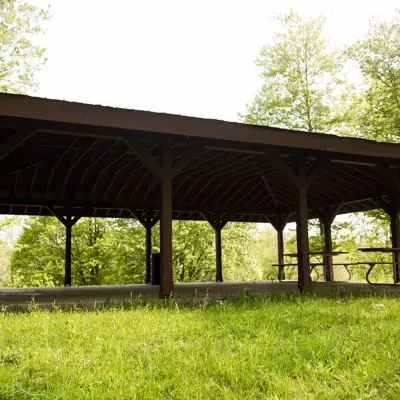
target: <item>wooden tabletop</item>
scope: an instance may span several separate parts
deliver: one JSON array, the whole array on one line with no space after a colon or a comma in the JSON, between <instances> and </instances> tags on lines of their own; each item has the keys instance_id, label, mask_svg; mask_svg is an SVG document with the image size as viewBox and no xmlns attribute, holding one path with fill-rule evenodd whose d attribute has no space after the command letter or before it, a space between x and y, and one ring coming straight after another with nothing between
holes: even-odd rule
<instances>
[{"instance_id":1,"label":"wooden tabletop","mask_svg":"<svg viewBox=\"0 0 400 400\"><path fill-rule=\"evenodd\" d=\"M312 255L329 256L334 256L344 254L348 254L348 252L338 251L330 252L320 251L318 252L311 252L308 254Z\"/></svg>"},{"instance_id":2,"label":"wooden tabletop","mask_svg":"<svg viewBox=\"0 0 400 400\"><path fill-rule=\"evenodd\" d=\"M360 248L357 250L364 252L378 252L387 253L400 252L400 248Z\"/></svg>"},{"instance_id":3,"label":"wooden tabletop","mask_svg":"<svg viewBox=\"0 0 400 400\"><path fill-rule=\"evenodd\" d=\"M320 251L316 252L310 252L309 255L312 256L335 256L343 254L348 254L348 252L339 251L331 252ZM291 257L296 257L299 255L296 253L286 253L282 255L284 256Z\"/></svg>"}]
</instances>

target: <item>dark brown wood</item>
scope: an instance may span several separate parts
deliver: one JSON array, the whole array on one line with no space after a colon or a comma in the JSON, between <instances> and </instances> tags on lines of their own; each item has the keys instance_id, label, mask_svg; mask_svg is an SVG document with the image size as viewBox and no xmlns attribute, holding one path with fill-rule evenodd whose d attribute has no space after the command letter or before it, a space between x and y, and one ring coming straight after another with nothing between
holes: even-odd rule
<instances>
[{"instance_id":1,"label":"dark brown wood","mask_svg":"<svg viewBox=\"0 0 400 400\"><path fill-rule=\"evenodd\" d=\"M172 179L176 177L179 174L198 156L202 153L203 153L204 149L201 145L192 145L192 147L186 150L186 151L178 161L174 163L173 167L172 168Z\"/></svg>"},{"instance_id":2,"label":"dark brown wood","mask_svg":"<svg viewBox=\"0 0 400 400\"><path fill-rule=\"evenodd\" d=\"M332 224L335 218L340 210L341 206L340 204L333 208L329 208L322 210L317 210L316 214L319 216L321 230L321 234L324 240L324 252L327 253L332 253ZM333 260L331 254L323 255L324 277L325 281L329 282L334 281Z\"/></svg>"},{"instance_id":3,"label":"dark brown wood","mask_svg":"<svg viewBox=\"0 0 400 400\"><path fill-rule=\"evenodd\" d=\"M132 137L124 137L124 141L130 150L132 150L140 160L153 175L158 179L162 176L162 168L155 158L154 158L142 144L141 142Z\"/></svg>"},{"instance_id":4,"label":"dark brown wood","mask_svg":"<svg viewBox=\"0 0 400 400\"><path fill-rule=\"evenodd\" d=\"M165 143L162 150L161 199L160 228L160 242L161 264L160 296L163 297L170 296L174 291L172 264L172 161L171 148L169 143Z\"/></svg>"},{"instance_id":5,"label":"dark brown wood","mask_svg":"<svg viewBox=\"0 0 400 400\"><path fill-rule=\"evenodd\" d=\"M261 178L266 188L268 193L271 198L276 207L277 205L277 203L274 195L271 189L265 176L261 176Z\"/></svg>"},{"instance_id":6,"label":"dark brown wood","mask_svg":"<svg viewBox=\"0 0 400 400\"><path fill-rule=\"evenodd\" d=\"M390 215L391 221L390 225L391 227L391 232L392 248L400 248L400 211L398 212L394 212ZM400 283L400 252L393 252L393 267L394 283Z\"/></svg>"},{"instance_id":7,"label":"dark brown wood","mask_svg":"<svg viewBox=\"0 0 400 400\"><path fill-rule=\"evenodd\" d=\"M51 185L51 183L57 167L68 153L75 145L79 139L79 137L76 137L66 149L63 153L54 164L51 171L51 174L48 180L45 192L45 196L46 195Z\"/></svg>"},{"instance_id":8,"label":"dark brown wood","mask_svg":"<svg viewBox=\"0 0 400 400\"><path fill-rule=\"evenodd\" d=\"M277 240L278 262L279 266L284 264L284 244L283 231L287 224L289 218L289 214L283 215L285 214L280 214L274 218L266 216L268 221L274 227L277 232ZM284 280L285 276L284 269L282 268L279 273L280 280Z\"/></svg>"},{"instance_id":9,"label":"dark brown wood","mask_svg":"<svg viewBox=\"0 0 400 400\"><path fill-rule=\"evenodd\" d=\"M321 232L323 236L324 240L324 251L328 252L332 252L332 241L331 224L325 223L321 221ZM332 256L328 255L323 257L324 277L325 281L329 282L334 281L333 262Z\"/></svg>"},{"instance_id":10,"label":"dark brown wood","mask_svg":"<svg viewBox=\"0 0 400 400\"><path fill-rule=\"evenodd\" d=\"M361 211L376 208L382 203L388 213L393 213L392 196L398 196L400 189L399 169L400 159L399 145L301 132L152 113L114 109L103 107L0 94L0 170L0 213L50 215L47 205L66 215L131 218L130 210L141 213L148 209L154 213L166 208L171 218L201 219L204 212L214 216L222 214L225 220L261 222L266 214L273 218L283 213L293 215L297 210L300 233L298 241L303 243L305 219L318 216L315 210L332 209L335 204L344 203L341 212ZM162 148L170 142L170 173L164 171ZM304 170L296 169L297 159L302 159ZM170 193L174 176L174 193ZM26 136L20 134L29 126ZM164 201L163 194L167 194L168 202ZM159 186L162 196L156 195Z\"/></svg>"},{"instance_id":11,"label":"dark brown wood","mask_svg":"<svg viewBox=\"0 0 400 400\"><path fill-rule=\"evenodd\" d=\"M378 196L373 199L390 217L390 225L392 249L400 248L400 196L396 189L397 182L400 182L400 178L396 177L396 172L389 168L381 168L382 175L385 171L388 176L386 179L394 187L390 187L391 195L385 200ZM393 275L394 283L396 284L400 282L400 252L393 252ZM376 249L359 249L362 251L380 251L385 252L388 250L374 248Z\"/></svg>"},{"instance_id":12,"label":"dark brown wood","mask_svg":"<svg viewBox=\"0 0 400 400\"><path fill-rule=\"evenodd\" d=\"M297 188L298 200L297 205L296 222L297 242L298 264L298 284L301 292L309 292L311 289L310 264L309 257L309 247L308 224L307 186L306 185L306 174L307 170L304 159L299 159L298 162L297 167L299 183Z\"/></svg>"},{"instance_id":13,"label":"dark brown wood","mask_svg":"<svg viewBox=\"0 0 400 400\"><path fill-rule=\"evenodd\" d=\"M215 238L216 260L216 282L223 282L222 259L222 230L227 222L221 219L220 215L217 214L214 218L210 215L204 212L203 216L213 228L215 232Z\"/></svg>"},{"instance_id":14,"label":"dark brown wood","mask_svg":"<svg viewBox=\"0 0 400 400\"><path fill-rule=\"evenodd\" d=\"M79 221L80 217L78 216L73 217L69 214L64 216L58 212L55 208L51 207L47 207L56 218L65 226L66 230L66 235L65 258L65 269L64 282L64 286L72 286L72 267L71 269L72 263L72 227Z\"/></svg>"},{"instance_id":15,"label":"dark brown wood","mask_svg":"<svg viewBox=\"0 0 400 400\"><path fill-rule=\"evenodd\" d=\"M103 128L102 131L123 130L129 131L162 132L178 136L187 136L227 141L226 140L277 146L286 146L290 143L290 147L300 149L352 154L367 157L381 157L399 159L398 145L350 138L337 137L333 135L322 135L312 132L291 131L277 128L253 126L242 124L205 119L132 110L128 110L69 102L17 95L0 94L0 116L13 118L30 119L41 121L53 121L59 124L70 124L85 125L89 124Z\"/></svg>"},{"instance_id":16,"label":"dark brown wood","mask_svg":"<svg viewBox=\"0 0 400 400\"><path fill-rule=\"evenodd\" d=\"M19 132L15 133L9 137L4 140L0 147L0 161L2 160L20 146L34 134L34 130L32 129L23 128Z\"/></svg>"},{"instance_id":17,"label":"dark brown wood","mask_svg":"<svg viewBox=\"0 0 400 400\"><path fill-rule=\"evenodd\" d=\"M278 264L282 265L283 263L284 265L284 246L283 229L278 229L277 232L277 239L278 259ZM285 278L284 270L282 268L282 271L280 275L281 280L284 280Z\"/></svg>"},{"instance_id":18,"label":"dark brown wood","mask_svg":"<svg viewBox=\"0 0 400 400\"><path fill-rule=\"evenodd\" d=\"M320 160L316 160L314 163L307 172L306 175L306 183L308 187L311 184L323 174L327 168L329 164L329 160L328 158L324 158Z\"/></svg>"},{"instance_id":19,"label":"dark brown wood","mask_svg":"<svg viewBox=\"0 0 400 400\"><path fill-rule=\"evenodd\" d=\"M152 228L149 224L145 226L146 234L146 267L145 282L146 284L150 284L151 278L151 264L152 244Z\"/></svg>"},{"instance_id":20,"label":"dark brown wood","mask_svg":"<svg viewBox=\"0 0 400 400\"><path fill-rule=\"evenodd\" d=\"M222 230L221 228L217 228L216 230L215 228L215 236L216 256L216 282L223 282L222 263Z\"/></svg>"},{"instance_id":21,"label":"dark brown wood","mask_svg":"<svg viewBox=\"0 0 400 400\"><path fill-rule=\"evenodd\" d=\"M65 259L65 269L64 286L71 286L72 284L72 227L71 218L69 215L67 218L67 224L65 224L66 232L66 236Z\"/></svg>"},{"instance_id":22,"label":"dark brown wood","mask_svg":"<svg viewBox=\"0 0 400 400\"><path fill-rule=\"evenodd\" d=\"M159 221L159 217L153 213L149 211L143 213L137 212L134 210L130 210L132 214L142 225L145 229L146 237L146 263L145 280L145 284L149 284L151 280L151 268L152 246L152 229L157 222Z\"/></svg>"},{"instance_id":23,"label":"dark brown wood","mask_svg":"<svg viewBox=\"0 0 400 400\"><path fill-rule=\"evenodd\" d=\"M99 141L100 140L93 140L90 146L87 147L82 153L69 167L65 176L64 182L62 187L61 192L64 192L69 181L72 172L78 163L82 161L87 154L96 146Z\"/></svg>"}]
</instances>

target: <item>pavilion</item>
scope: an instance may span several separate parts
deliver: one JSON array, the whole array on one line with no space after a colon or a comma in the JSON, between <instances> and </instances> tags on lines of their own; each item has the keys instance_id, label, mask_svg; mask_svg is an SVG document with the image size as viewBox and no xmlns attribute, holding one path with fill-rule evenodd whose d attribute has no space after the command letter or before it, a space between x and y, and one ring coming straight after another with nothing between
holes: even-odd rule
<instances>
[{"instance_id":1,"label":"pavilion","mask_svg":"<svg viewBox=\"0 0 400 400\"><path fill-rule=\"evenodd\" d=\"M82 217L136 218L145 226L147 249L146 284L150 280L151 227L160 220L161 281L160 296L168 296L174 289L172 269L172 219L207 220L216 232L216 281L222 281L221 230L228 221L256 222L270 222L277 231L279 262L283 264L283 230L288 222L297 222L298 283L301 292L311 289L309 257L308 219L319 218L324 227L325 251L332 251L331 226L337 214L382 208L391 217L392 247L400 247L400 145L317 133L312 133L150 112L122 109L17 95L0 94L0 214L55 215L66 227L65 286L71 285L71 227ZM325 275L327 281L333 280L332 260L327 257ZM394 273L395 282L399 282L398 260Z\"/></svg>"}]
</instances>

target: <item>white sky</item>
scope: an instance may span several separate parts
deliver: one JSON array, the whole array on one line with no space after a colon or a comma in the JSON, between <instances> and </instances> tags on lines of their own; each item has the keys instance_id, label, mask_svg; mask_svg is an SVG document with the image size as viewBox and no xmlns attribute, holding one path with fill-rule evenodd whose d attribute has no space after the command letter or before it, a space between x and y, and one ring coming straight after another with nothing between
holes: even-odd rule
<instances>
[{"instance_id":1,"label":"white sky","mask_svg":"<svg viewBox=\"0 0 400 400\"><path fill-rule=\"evenodd\" d=\"M259 72L253 63L262 46L270 41L276 26L269 21L275 12L287 12L291 7L306 15L316 16L323 13L328 19L326 34L333 46L342 46L362 37L367 31L370 17L374 15L382 19L390 19L399 3L393 0L337 0L333 1L313 0L139 0L26 0L45 8L50 3L52 17L46 26L46 34L39 40L47 50L48 63L36 77L41 89L33 95L66 100L227 120L237 120L237 112L243 112L246 103L250 102L260 86ZM8 232L14 240L19 231ZM2 232L0 238L5 240L8 233Z\"/></svg>"},{"instance_id":2,"label":"white sky","mask_svg":"<svg viewBox=\"0 0 400 400\"><path fill-rule=\"evenodd\" d=\"M51 3L52 18L48 23L42 42L47 49L48 63L36 77L41 88L35 95L81 102L229 120L237 120L237 112L243 112L245 104L250 102L260 86L257 69L253 64L263 44L267 43L276 27L269 19L275 11L284 12L294 8L306 15L324 14L328 19L326 35L330 38L332 45L337 46L352 42L366 33L370 16L375 15L383 19L390 19L399 3L392 0L366 1L337 0L333 1L281 0L277 1L259 0L112 0L29 0L35 4L42 6Z\"/></svg>"}]
</instances>

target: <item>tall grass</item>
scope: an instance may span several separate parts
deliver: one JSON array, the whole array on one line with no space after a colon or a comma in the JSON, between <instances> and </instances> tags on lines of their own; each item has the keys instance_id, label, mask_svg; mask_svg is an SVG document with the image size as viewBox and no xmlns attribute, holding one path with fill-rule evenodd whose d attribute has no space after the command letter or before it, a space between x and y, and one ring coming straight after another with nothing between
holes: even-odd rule
<instances>
[{"instance_id":1,"label":"tall grass","mask_svg":"<svg viewBox=\"0 0 400 400\"><path fill-rule=\"evenodd\" d=\"M385 298L338 299L297 297L274 299L243 299L239 301L223 301L211 304L206 303L183 306L171 301L164 305L146 304L128 309L115 308L93 311L33 311L26 313L0 312L0 399L288 399L325 399L400 398L400 313L398 300Z\"/></svg>"}]
</instances>

